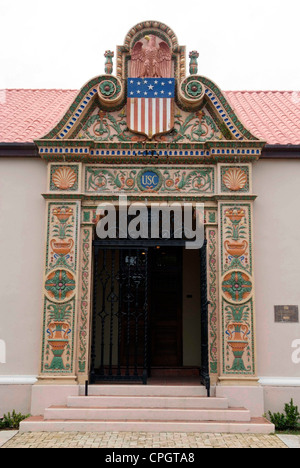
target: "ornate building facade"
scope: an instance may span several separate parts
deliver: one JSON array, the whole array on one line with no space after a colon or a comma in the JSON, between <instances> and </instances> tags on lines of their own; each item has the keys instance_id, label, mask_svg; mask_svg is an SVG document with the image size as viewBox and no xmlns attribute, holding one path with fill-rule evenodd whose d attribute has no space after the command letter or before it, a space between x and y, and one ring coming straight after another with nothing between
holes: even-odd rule
<instances>
[{"instance_id":1,"label":"ornate building facade","mask_svg":"<svg viewBox=\"0 0 300 468\"><path fill-rule=\"evenodd\" d=\"M159 22L150 21L139 24L130 30L122 46L117 47L115 75L113 69L113 52L106 51L105 74L93 79L82 88L63 115L45 136L35 139L34 147L47 169L47 190L43 191L46 213L46 239L42 279L42 316L40 353L35 352L35 364L38 356L39 369L35 385L31 388L31 414L40 415L41 409L54 404L61 404L67 396L79 394L86 382L139 380L142 376L145 382L160 369L168 375L167 368L180 380L196 370L202 383L216 396L229 398L231 403L249 408L252 416L261 416L264 411L264 390L259 381L258 361L264 347L257 348L257 314L264 314L263 309L257 310L255 272L255 252L254 213L257 197L253 189L253 167L268 150L265 139L256 136L243 123L224 92L210 80L198 74L198 52L191 51L188 76L185 47L180 46L173 31ZM205 244L200 253L188 254L180 243L159 241L120 243L120 237L109 243L97 240L96 226L99 221L98 204L105 203L117 205L120 196L126 196L129 204L141 202L147 205L164 202L169 207L175 202L204 205ZM153 286L158 276L165 289ZM165 280L168 275L178 286L174 288ZM162 254L169 262L163 263ZM259 343L263 339L259 330Z\"/></svg>"}]
</instances>

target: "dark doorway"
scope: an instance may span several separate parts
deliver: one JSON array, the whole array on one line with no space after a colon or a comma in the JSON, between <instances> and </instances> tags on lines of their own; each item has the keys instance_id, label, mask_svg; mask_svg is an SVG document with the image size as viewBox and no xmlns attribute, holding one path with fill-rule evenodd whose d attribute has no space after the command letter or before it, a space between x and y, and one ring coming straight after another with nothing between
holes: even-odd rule
<instances>
[{"instance_id":1,"label":"dark doorway","mask_svg":"<svg viewBox=\"0 0 300 468\"><path fill-rule=\"evenodd\" d=\"M149 276L151 294L149 298L150 312L150 323L151 345L150 363L151 367L178 367L182 366L182 277L182 247L158 247L150 250L150 259L151 271Z\"/></svg>"},{"instance_id":2,"label":"dark doorway","mask_svg":"<svg viewBox=\"0 0 300 468\"><path fill-rule=\"evenodd\" d=\"M152 367L182 367L182 247L162 247L158 246L149 248L121 248L95 247L94 282L94 304L92 346L92 380L135 380L144 379L150 372Z\"/></svg>"},{"instance_id":3,"label":"dark doorway","mask_svg":"<svg viewBox=\"0 0 300 468\"><path fill-rule=\"evenodd\" d=\"M117 243L109 245L94 241L94 281L91 362L90 382L95 383L101 381L120 381L141 380L145 385L152 368L180 368L183 364L183 245L150 245L140 246ZM200 378L209 391L208 352L208 327L206 277L206 241L204 247L195 253L195 260L200 262L201 280L199 286L201 290L201 330L199 330L199 339L202 344Z\"/></svg>"}]
</instances>

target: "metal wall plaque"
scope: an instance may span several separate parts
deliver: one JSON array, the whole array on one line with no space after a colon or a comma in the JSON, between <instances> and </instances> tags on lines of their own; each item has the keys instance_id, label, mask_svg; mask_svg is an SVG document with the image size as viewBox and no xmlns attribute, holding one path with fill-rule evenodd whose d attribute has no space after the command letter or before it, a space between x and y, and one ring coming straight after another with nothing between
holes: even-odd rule
<instances>
[{"instance_id":1,"label":"metal wall plaque","mask_svg":"<svg viewBox=\"0 0 300 468\"><path fill-rule=\"evenodd\" d=\"M299 323L299 313L298 306L275 306L275 322L282 323Z\"/></svg>"}]
</instances>

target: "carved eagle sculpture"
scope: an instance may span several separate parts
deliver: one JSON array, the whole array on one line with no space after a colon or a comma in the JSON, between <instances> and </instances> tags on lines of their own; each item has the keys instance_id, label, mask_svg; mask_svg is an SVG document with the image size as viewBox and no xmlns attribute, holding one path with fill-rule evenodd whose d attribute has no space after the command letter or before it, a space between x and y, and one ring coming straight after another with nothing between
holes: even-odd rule
<instances>
[{"instance_id":1,"label":"carved eagle sculpture","mask_svg":"<svg viewBox=\"0 0 300 468\"><path fill-rule=\"evenodd\" d=\"M170 48L165 42L161 42L157 46L157 36L151 35L144 38L149 42L145 47L141 41L137 42L133 48L131 58L131 72L130 74L132 78L172 78L172 56Z\"/></svg>"}]
</instances>

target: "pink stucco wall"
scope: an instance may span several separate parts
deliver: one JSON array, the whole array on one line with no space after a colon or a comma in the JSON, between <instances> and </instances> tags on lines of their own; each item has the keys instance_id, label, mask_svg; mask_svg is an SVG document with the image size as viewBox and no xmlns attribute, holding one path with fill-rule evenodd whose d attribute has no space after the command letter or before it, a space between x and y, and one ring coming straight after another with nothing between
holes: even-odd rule
<instances>
[{"instance_id":1,"label":"pink stucco wall","mask_svg":"<svg viewBox=\"0 0 300 468\"><path fill-rule=\"evenodd\" d=\"M42 281L44 250L45 222L45 202L41 195L46 190L46 166L43 161L36 159L14 159L0 159L0 256L1 260L0 277L0 339L5 345L6 350L5 363L0 362L0 416L4 408L6 412L12 409L10 399L3 396L3 385L1 385L1 376L19 376L23 376L23 381L38 374L41 329ZM16 407L20 401L20 406L25 409L28 405L18 397L16 401ZM24 394L29 396L28 386L23 386ZM7 395L13 393L12 387L9 387ZM14 394L19 395L22 390L22 386Z\"/></svg>"},{"instance_id":2,"label":"pink stucco wall","mask_svg":"<svg viewBox=\"0 0 300 468\"><path fill-rule=\"evenodd\" d=\"M256 293L258 371L261 376L300 377L300 364L293 363L292 358L293 349L292 344L294 340L300 339L300 324L274 323L274 305L296 305L300 307L300 167L300 161L277 161L261 161L255 164L253 175L253 192L259 196L254 205L255 209L254 226L254 246Z\"/></svg>"},{"instance_id":3,"label":"pink stucco wall","mask_svg":"<svg viewBox=\"0 0 300 468\"><path fill-rule=\"evenodd\" d=\"M39 370L42 299L42 288L45 232L45 202L41 195L46 189L46 164L39 159L0 159L0 256L1 260L0 277L0 341L6 345L6 362L2 363L0 358L0 413L12 410L13 401L4 395L16 395L15 402L16 410L28 409L31 387L24 384L10 391L11 386L1 384L1 379L19 377L25 382L38 374ZM274 305L300 305L300 220L298 204L300 199L300 161L295 160L283 161L264 161L256 162L253 169L253 192L259 196L254 204L254 247L256 291L258 375L263 379L270 378L272 383L265 389L265 399L266 409L281 410L283 403L288 401L291 394L300 406L300 363L293 362L292 355L296 349L291 347L295 341L300 339L300 324L276 324L274 320ZM290 382L281 388L279 383L288 378ZM21 408L17 407L19 400Z\"/></svg>"},{"instance_id":4,"label":"pink stucco wall","mask_svg":"<svg viewBox=\"0 0 300 468\"><path fill-rule=\"evenodd\" d=\"M259 196L254 205L255 209L254 216L254 248L256 291L256 306L258 373L263 383L268 385L265 392L265 406L278 411L283 409L283 402L288 402L292 396L300 407L300 361L294 358L300 355L300 324L275 323L274 312L274 305L296 305L300 307L300 189L300 160L263 160L256 163L253 170L253 192Z\"/></svg>"}]
</instances>

